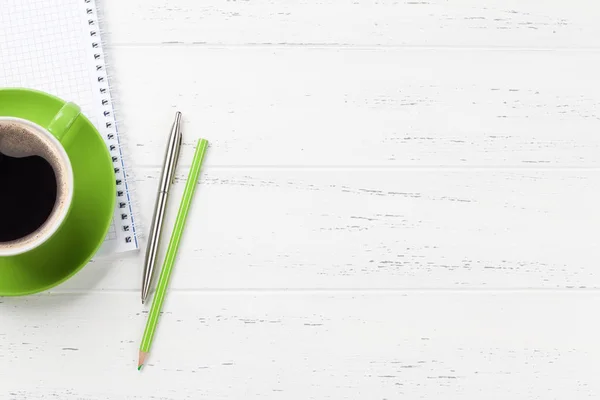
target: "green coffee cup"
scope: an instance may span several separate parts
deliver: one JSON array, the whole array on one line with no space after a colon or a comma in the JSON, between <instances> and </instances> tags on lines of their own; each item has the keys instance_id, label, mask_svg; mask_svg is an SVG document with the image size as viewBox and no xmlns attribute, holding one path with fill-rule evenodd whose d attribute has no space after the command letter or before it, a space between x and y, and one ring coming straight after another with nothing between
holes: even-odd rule
<instances>
[{"instance_id":1,"label":"green coffee cup","mask_svg":"<svg viewBox=\"0 0 600 400\"><path fill-rule=\"evenodd\" d=\"M68 279L85 266L102 244L109 229L113 216L116 196L115 178L111 159L106 144L91 122L81 113L78 106L42 92L26 89L0 89L0 178L0 208L0 295L24 295L46 290ZM50 175L42 175L50 168Z\"/></svg>"}]
</instances>

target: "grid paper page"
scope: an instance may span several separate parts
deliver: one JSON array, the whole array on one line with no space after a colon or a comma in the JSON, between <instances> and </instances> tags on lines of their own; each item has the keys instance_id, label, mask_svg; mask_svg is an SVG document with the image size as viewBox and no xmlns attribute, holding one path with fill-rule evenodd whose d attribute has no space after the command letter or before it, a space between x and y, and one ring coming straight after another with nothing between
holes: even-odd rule
<instances>
[{"instance_id":1,"label":"grid paper page","mask_svg":"<svg viewBox=\"0 0 600 400\"><path fill-rule=\"evenodd\" d=\"M118 188L117 205L111 228L100 253L105 254L137 249L138 245L124 170L108 86L96 13L95 0L0 0L0 87L27 87L47 92L79 105L82 111L96 127L106 142L113 157Z\"/></svg>"}]
</instances>

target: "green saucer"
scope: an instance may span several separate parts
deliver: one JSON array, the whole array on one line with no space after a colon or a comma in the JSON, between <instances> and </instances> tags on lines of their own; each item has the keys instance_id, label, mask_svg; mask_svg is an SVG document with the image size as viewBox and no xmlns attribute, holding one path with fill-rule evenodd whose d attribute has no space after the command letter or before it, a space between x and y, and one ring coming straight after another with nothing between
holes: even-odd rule
<instances>
[{"instance_id":1,"label":"green saucer","mask_svg":"<svg viewBox=\"0 0 600 400\"><path fill-rule=\"evenodd\" d=\"M57 232L45 243L30 252L14 256L0 257L0 296L13 296L31 294L51 288L65 281L86 265L102 244L107 234L112 221L116 197L115 178L111 158L105 143L91 122L81 114L70 129L79 130L66 150L72 164L74 179L74 193L70 213ZM0 89L0 116L10 116L26 119L45 127L66 102L45 93L24 89Z\"/></svg>"}]
</instances>

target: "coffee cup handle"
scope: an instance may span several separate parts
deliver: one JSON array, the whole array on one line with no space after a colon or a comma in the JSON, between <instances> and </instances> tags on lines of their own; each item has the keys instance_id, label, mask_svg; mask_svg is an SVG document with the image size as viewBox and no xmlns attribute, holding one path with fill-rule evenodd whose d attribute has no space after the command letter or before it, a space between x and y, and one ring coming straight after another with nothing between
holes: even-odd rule
<instances>
[{"instance_id":1,"label":"coffee cup handle","mask_svg":"<svg viewBox=\"0 0 600 400\"><path fill-rule=\"evenodd\" d=\"M81 113L80 107L73 103L68 102L59 110L47 127L47 130L61 142L64 146L66 143L69 136L67 134Z\"/></svg>"}]
</instances>

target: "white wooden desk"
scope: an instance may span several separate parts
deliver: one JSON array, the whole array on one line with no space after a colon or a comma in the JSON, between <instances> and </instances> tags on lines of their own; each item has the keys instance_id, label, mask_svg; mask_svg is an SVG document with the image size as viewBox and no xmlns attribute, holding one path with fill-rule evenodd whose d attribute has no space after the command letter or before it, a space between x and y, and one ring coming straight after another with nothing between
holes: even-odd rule
<instances>
[{"instance_id":1,"label":"white wooden desk","mask_svg":"<svg viewBox=\"0 0 600 400\"><path fill-rule=\"evenodd\" d=\"M0 399L122 400L129 399L597 399L600 395L600 287L598 234L600 223L600 7L596 1L448 0L407 1L331 0L277 1L105 0L101 3L114 83L142 229L147 232L165 141L175 110L183 111L185 137L166 233L170 231L197 137L203 136L212 141L151 356L143 374L136 371L137 350L147 315L138 299L143 253L95 261L69 282L47 293L29 298L0 298Z\"/></svg>"}]
</instances>

